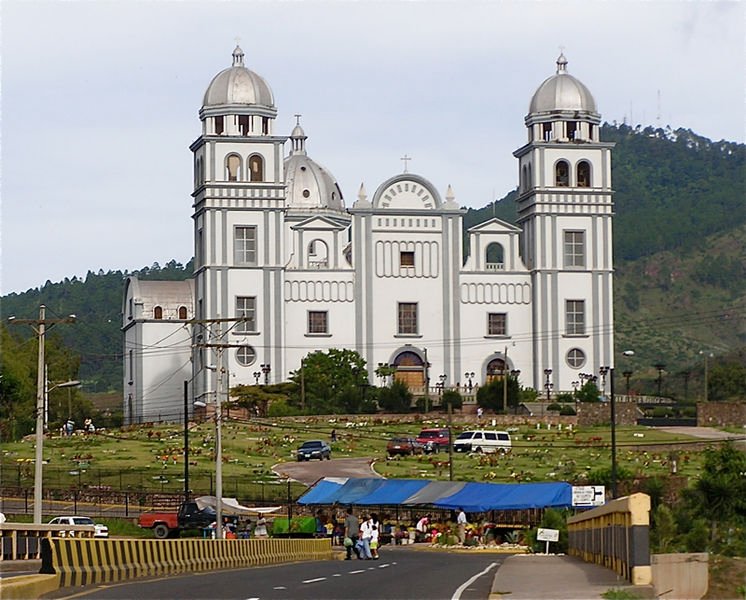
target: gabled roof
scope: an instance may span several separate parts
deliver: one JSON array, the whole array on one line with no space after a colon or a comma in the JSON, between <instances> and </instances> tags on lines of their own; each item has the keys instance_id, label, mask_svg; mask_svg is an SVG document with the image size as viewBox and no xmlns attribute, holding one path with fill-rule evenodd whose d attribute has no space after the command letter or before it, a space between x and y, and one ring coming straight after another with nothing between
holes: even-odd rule
<instances>
[{"instance_id":1,"label":"gabled roof","mask_svg":"<svg viewBox=\"0 0 746 600\"><path fill-rule=\"evenodd\" d=\"M324 216L313 216L298 223L292 226L291 229L298 230L298 229L309 230L319 230L336 231L345 229L346 225L342 224L331 218Z\"/></svg>"}]
</instances>

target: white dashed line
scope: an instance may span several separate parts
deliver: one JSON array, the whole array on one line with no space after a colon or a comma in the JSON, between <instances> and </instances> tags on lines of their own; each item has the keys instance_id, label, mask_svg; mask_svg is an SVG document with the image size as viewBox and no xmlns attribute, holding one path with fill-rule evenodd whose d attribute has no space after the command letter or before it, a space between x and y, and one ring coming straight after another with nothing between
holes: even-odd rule
<instances>
[{"instance_id":1,"label":"white dashed line","mask_svg":"<svg viewBox=\"0 0 746 600\"><path fill-rule=\"evenodd\" d=\"M353 570L355 571L350 571L349 574L356 574L363 573L366 571L364 570Z\"/></svg>"},{"instance_id":2,"label":"white dashed line","mask_svg":"<svg viewBox=\"0 0 746 600\"><path fill-rule=\"evenodd\" d=\"M331 575L334 577L341 577L342 575L338 573Z\"/></svg>"},{"instance_id":3,"label":"white dashed line","mask_svg":"<svg viewBox=\"0 0 746 600\"><path fill-rule=\"evenodd\" d=\"M275 590L283 590L288 589L284 586L278 586L273 588Z\"/></svg>"},{"instance_id":4,"label":"white dashed line","mask_svg":"<svg viewBox=\"0 0 746 600\"><path fill-rule=\"evenodd\" d=\"M302 581L303 584L315 583L316 582L323 581L327 578L325 577L319 577L321 578L316 578Z\"/></svg>"},{"instance_id":5,"label":"white dashed line","mask_svg":"<svg viewBox=\"0 0 746 600\"><path fill-rule=\"evenodd\" d=\"M390 566L389 564L381 564L383 565L379 565L378 568L381 569L386 568Z\"/></svg>"}]
</instances>

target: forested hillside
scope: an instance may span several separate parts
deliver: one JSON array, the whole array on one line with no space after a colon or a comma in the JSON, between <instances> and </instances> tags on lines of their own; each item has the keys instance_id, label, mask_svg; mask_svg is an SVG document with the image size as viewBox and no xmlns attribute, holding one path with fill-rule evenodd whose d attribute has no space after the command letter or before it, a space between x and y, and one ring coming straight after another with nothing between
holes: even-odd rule
<instances>
[{"instance_id":1,"label":"forested hillside","mask_svg":"<svg viewBox=\"0 0 746 600\"><path fill-rule=\"evenodd\" d=\"M634 129L624 125L605 125L602 129L602 140L616 142L611 165L615 195L614 249L617 272L615 283L617 346L634 347L639 359L635 369L658 360L680 364L693 359L701 348L710 347L719 353L733 352L746 345L746 271L746 233L746 145L708 140L686 130ZM47 305L49 317L77 314L78 323L56 327L53 332L74 353L80 354L80 376L87 392L120 391L122 364L121 308L124 278L131 273L119 271L89 273L84 280L75 278L57 283L47 282L40 288L2 297L1 311L4 324L11 314L23 319L37 317L39 303ZM509 222L516 221L514 190L499 201L478 210L469 209L464 220L466 229L495 215ZM162 268L158 264L134 272L144 279L183 279L191 276L192 266L171 261ZM30 327L15 325L9 333L22 340L34 337Z\"/></svg>"}]
</instances>

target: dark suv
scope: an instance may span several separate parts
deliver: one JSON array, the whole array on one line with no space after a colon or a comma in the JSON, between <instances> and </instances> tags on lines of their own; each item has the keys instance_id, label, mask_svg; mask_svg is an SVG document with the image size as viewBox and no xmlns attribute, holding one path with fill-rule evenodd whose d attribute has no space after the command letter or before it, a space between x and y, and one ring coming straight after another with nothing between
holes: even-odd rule
<instances>
[{"instance_id":1,"label":"dark suv","mask_svg":"<svg viewBox=\"0 0 746 600\"><path fill-rule=\"evenodd\" d=\"M429 453L431 452L436 453L442 450L447 451L449 444L449 430L446 428L433 428L429 429L423 429L415 439L425 447L425 451Z\"/></svg>"},{"instance_id":2,"label":"dark suv","mask_svg":"<svg viewBox=\"0 0 746 600\"><path fill-rule=\"evenodd\" d=\"M297 452L297 461L303 461L313 459L323 460L325 458L330 461L331 455L331 450L329 446L326 442L319 440L312 440L304 442Z\"/></svg>"}]
</instances>

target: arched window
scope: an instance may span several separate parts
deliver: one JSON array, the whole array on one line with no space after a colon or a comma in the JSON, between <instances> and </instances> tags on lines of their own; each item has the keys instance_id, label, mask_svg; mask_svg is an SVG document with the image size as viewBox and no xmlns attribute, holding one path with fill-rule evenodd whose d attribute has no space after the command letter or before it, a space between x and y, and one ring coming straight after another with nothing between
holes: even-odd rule
<instances>
[{"instance_id":1,"label":"arched window","mask_svg":"<svg viewBox=\"0 0 746 600\"><path fill-rule=\"evenodd\" d=\"M328 246L322 239L315 239L310 242L308 246L308 268L317 268L319 269L328 267Z\"/></svg>"},{"instance_id":2,"label":"arched window","mask_svg":"<svg viewBox=\"0 0 746 600\"><path fill-rule=\"evenodd\" d=\"M530 162L528 165L528 169L527 184L529 189L533 187L533 182L532 165Z\"/></svg>"},{"instance_id":3,"label":"arched window","mask_svg":"<svg viewBox=\"0 0 746 600\"><path fill-rule=\"evenodd\" d=\"M502 245L494 241L487 246L485 260L486 266L486 270L504 270L504 250Z\"/></svg>"},{"instance_id":4,"label":"arched window","mask_svg":"<svg viewBox=\"0 0 746 600\"><path fill-rule=\"evenodd\" d=\"M186 320L187 318L187 309L185 306L181 306L178 310L178 318L181 320Z\"/></svg>"},{"instance_id":5,"label":"arched window","mask_svg":"<svg viewBox=\"0 0 746 600\"><path fill-rule=\"evenodd\" d=\"M567 162L563 160L556 162L555 169L555 185L559 187L565 187L569 186L569 167Z\"/></svg>"},{"instance_id":6,"label":"arched window","mask_svg":"<svg viewBox=\"0 0 746 600\"><path fill-rule=\"evenodd\" d=\"M580 161L577 165L577 187L591 187L591 175L590 164L586 161Z\"/></svg>"},{"instance_id":7,"label":"arched window","mask_svg":"<svg viewBox=\"0 0 746 600\"><path fill-rule=\"evenodd\" d=\"M495 358L488 363L486 371L486 376L487 382L500 378L507 374L508 367L504 359L500 358Z\"/></svg>"},{"instance_id":8,"label":"arched window","mask_svg":"<svg viewBox=\"0 0 746 600\"><path fill-rule=\"evenodd\" d=\"M240 156L235 154L231 154L226 157L226 177L227 181L237 181L241 180L241 168L242 162Z\"/></svg>"},{"instance_id":9,"label":"arched window","mask_svg":"<svg viewBox=\"0 0 746 600\"><path fill-rule=\"evenodd\" d=\"M159 320L163 319L163 310L161 306L155 306L154 309L154 319Z\"/></svg>"},{"instance_id":10,"label":"arched window","mask_svg":"<svg viewBox=\"0 0 746 600\"><path fill-rule=\"evenodd\" d=\"M264 166L262 157L259 155L252 155L248 160L248 168L250 176L250 181L255 182L259 182L264 181Z\"/></svg>"},{"instance_id":11,"label":"arched window","mask_svg":"<svg viewBox=\"0 0 746 600\"><path fill-rule=\"evenodd\" d=\"M527 166L523 164L522 170L521 187L521 191L525 192L528 188L527 178Z\"/></svg>"}]
</instances>

